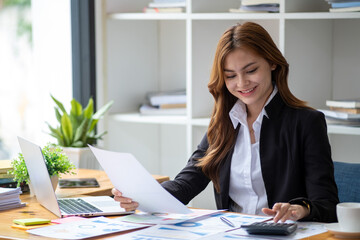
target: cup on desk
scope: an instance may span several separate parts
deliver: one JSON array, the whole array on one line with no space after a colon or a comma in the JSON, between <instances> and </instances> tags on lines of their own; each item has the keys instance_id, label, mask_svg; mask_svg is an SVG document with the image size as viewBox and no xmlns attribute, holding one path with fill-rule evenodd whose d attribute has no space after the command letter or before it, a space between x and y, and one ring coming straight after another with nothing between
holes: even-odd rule
<instances>
[{"instance_id":1,"label":"cup on desk","mask_svg":"<svg viewBox=\"0 0 360 240\"><path fill-rule=\"evenodd\" d=\"M359 232L360 230L360 203L352 202L343 202L345 203L341 203L337 204L337 209L336 207L337 212L337 216L340 227L343 231L352 232Z\"/></svg>"}]
</instances>

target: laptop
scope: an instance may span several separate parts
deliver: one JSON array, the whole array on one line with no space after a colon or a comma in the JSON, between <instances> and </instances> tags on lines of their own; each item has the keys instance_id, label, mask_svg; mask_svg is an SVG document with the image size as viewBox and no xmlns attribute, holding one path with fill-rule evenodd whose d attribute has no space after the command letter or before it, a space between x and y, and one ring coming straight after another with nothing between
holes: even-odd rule
<instances>
[{"instance_id":1,"label":"laptop","mask_svg":"<svg viewBox=\"0 0 360 240\"><path fill-rule=\"evenodd\" d=\"M120 215L132 213L134 211L128 212L122 208L121 208L119 203L109 196L102 196L70 198L65 198L57 199L47 169L44 157L42 153L41 147L23 138L18 137L19 144L28 170L30 181L33 187L37 200L40 204L59 217L78 216L86 217L112 215Z\"/></svg>"}]
</instances>

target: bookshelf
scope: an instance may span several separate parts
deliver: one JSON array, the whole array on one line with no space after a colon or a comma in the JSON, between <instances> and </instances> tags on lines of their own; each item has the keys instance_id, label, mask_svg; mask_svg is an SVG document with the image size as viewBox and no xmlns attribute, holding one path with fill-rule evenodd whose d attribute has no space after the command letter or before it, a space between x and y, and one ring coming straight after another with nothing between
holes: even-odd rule
<instances>
[{"instance_id":1,"label":"bookshelf","mask_svg":"<svg viewBox=\"0 0 360 240\"><path fill-rule=\"evenodd\" d=\"M360 81L360 49L357 45L360 41L360 13L330 13L328 4L323 0L281 0L279 13L229 13L229 8L239 8L240 0L187 0L187 7L185 13L142 13L142 9L152 0L108 0L96 2L97 53L98 63L97 70L98 102L99 106L111 99L115 101L110 114L102 123L102 127L108 130L109 134L105 137L104 146L109 150L131 152L153 174L169 175L171 179L181 170L201 139L209 122L213 101L207 90L207 84L217 42L223 32L230 26L238 22L251 21L259 23L266 28L290 64L289 86L296 96L306 101L314 108L326 108L325 101L334 98L352 98L359 97ZM138 109L148 91L164 91L176 89L187 89L187 112L185 116L140 116ZM333 150L333 159L339 161L360 162L359 156L360 128L329 126L328 131ZM210 185L207 190L193 201L195 208L200 202L202 207L216 207L208 200L213 196Z\"/></svg>"}]
</instances>

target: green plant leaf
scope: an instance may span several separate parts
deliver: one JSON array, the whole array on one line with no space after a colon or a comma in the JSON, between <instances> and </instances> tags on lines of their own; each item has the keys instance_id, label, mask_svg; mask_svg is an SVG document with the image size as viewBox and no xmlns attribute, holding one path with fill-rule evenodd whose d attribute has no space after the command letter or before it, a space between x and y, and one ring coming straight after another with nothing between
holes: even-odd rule
<instances>
[{"instance_id":1,"label":"green plant leaf","mask_svg":"<svg viewBox=\"0 0 360 240\"><path fill-rule=\"evenodd\" d=\"M56 138L58 142L58 144L63 146L64 144L64 138L62 133L60 129L61 128L55 128L51 127L51 125L50 124L46 122L51 132L50 135Z\"/></svg>"},{"instance_id":2,"label":"green plant leaf","mask_svg":"<svg viewBox=\"0 0 360 240\"><path fill-rule=\"evenodd\" d=\"M76 130L75 134L74 139L73 141L75 142L79 140L83 139L86 134L88 126L88 124L89 120L85 118L80 125Z\"/></svg>"},{"instance_id":3,"label":"green plant leaf","mask_svg":"<svg viewBox=\"0 0 360 240\"><path fill-rule=\"evenodd\" d=\"M87 106L84 110L84 117L88 119L90 119L92 117L94 110L93 104L93 100L94 99L90 98Z\"/></svg>"},{"instance_id":4,"label":"green plant leaf","mask_svg":"<svg viewBox=\"0 0 360 240\"><path fill-rule=\"evenodd\" d=\"M71 146L72 147L86 147L86 143L84 146L84 142L80 141L75 141L77 142L73 142Z\"/></svg>"},{"instance_id":5,"label":"green plant leaf","mask_svg":"<svg viewBox=\"0 0 360 240\"><path fill-rule=\"evenodd\" d=\"M93 119L97 119L97 120L101 118L101 116L105 114L110 108L113 105L114 101L111 101L109 102L101 108L93 115Z\"/></svg>"},{"instance_id":6,"label":"green plant leaf","mask_svg":"<svg viewBox=\"0 0 360 240\"><path fill-rule=\"evenodd\" d=\"M97 119L92 119L90 126L88 130L89 135L94 129L99 120Z\"/></svg>"},{"instance_id":7,"label":"green plant leaf","mask_svg":"<svg viewBox=\"0 0 360 240\"><path fill-rule=\"evenodd\" d=\"M71 115L69 116L72 126L73 132L77 131L76 130L80 125L83 119L83 117L82 117L83 115L77 116Z\"/></svg>"},{"instance_id":8,"label":"green plant leaf","mask_svg":"<svg viewBox=\"0 0 360 240\"><path fill-rule=\"evenodd\" d=\"M103 133L95 135L94 138L97 139L102 139L102 138L106 133L107 135L107 131L104 131Z\"/></svg>"},{"instance_id":9,"label":"green plant leaf","mask_svg":"<svg viewBox=\"0 0 360 240\"><path fill-rule=\"evenodd\" d=\"M95 135L96 126L100 119L110 108L113 105L114 101L109 102L98 111L94 114L94 103L92 98L89 98L86 108L82 107L81 103L72 98L70 113L68 114L65 110L64 105L51 95L52 98L56 104L55 109L56 118L60 124L60 127L56 128L51 127L48 123L50 130L50 135L57 139L58 143L62 146L84 147L89 143L93 143L103 135Z\"/></svg>"},{"instance_id":10,"label":"green plant leaf","mask_svg":"<svg viewBox=\"0 0 360 240\"><path fill-rule=\"evenodd\" d=\"M58 112L58 108L55 107L54 110L55 108L55 114L58 122L60 123L61 121L61 117L62 117L59 111Z\"/></svg>"},{"instance_id":11,"label":"green plant leaf","mask_svg":"<svg viewBox=\"0 0 360 240\"><path fill-rule=\"evenodd\" d=\"M71 121L68 115L66 114L64 114L61 119L61 129L64 136L64 141L66 145L71 145L71 144L73 137L73 130Z\"/></svg>"},{"instance_id":12,"label":"green plant leaf","mask_svg":"<svg viewBox=\"0 0 360 240\"><path fill-rule=\"evenodd\" d=\"M51 95L51 97L54 101L56 104L60 109L63 113L66 113L66 111L62 103L57 100L56 98Z\"/></svg>"},{"instance_id":13,"label":"green plant leaf","mask_svg":"<svg viewBox=\"0 0 360 240\"><path fill-rule=\"evenodd\" d=\"M77 101L74 99L72 99L71 104L70 116L79 116L82 114L83 108L82 110L82 105Z\"/></svg>"}]
</instances>

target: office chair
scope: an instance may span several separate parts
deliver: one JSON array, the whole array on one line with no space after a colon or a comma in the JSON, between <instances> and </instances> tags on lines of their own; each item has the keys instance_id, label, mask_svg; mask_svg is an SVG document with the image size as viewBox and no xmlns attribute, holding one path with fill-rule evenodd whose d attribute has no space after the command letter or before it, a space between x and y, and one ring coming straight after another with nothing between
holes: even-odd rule
<instances>
[{"instance_id":1,"label":"office chair","mask_svg":"<svg viewBox=\"0 0 360 240\"><path fill-rule=\"evenodd\" d=\"M351 163L339 162L334 161L334 171L335 179L338 189L338 194L340 202L360 202L360 164L355 163Z\"/></svg>"}]
</instances>

